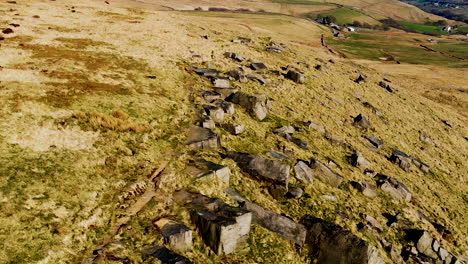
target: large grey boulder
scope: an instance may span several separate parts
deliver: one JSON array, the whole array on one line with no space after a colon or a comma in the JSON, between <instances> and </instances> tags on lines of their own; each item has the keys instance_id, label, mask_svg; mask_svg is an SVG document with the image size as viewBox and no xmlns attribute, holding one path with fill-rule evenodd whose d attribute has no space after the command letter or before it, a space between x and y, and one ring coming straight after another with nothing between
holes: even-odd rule
<instances>
[{"instance_id":1,"label":"large grey boulder","mask_svg":"<svg viewBox=\"0 0 468 264\"><path fill-rule=\"evenodd\" d=\"M226 191L231 197L242 204L244 208L252 213L253 217L252 221L256 224L260 225L284 238L291 241L300 246L302 246L306 238L306 231L305 227L301 224L297 223L290 218L285 216L280 215L273 212L265 209L258 205L250 201L234 189L228 188Z\"/></svg>"},{"instance_id":2,"label":"large grey boulder","mask_svg":"<svg viewBox=\"0 0 468 264\"><path fill-rule=\"evenodd\" d=\"M386 176L379 173L376 177L377 181L377 185L385 192L387 192L390 196L396 200L401 201L405 201L409 202L412 198L412 194L409 190L408 187L397 179L393 177Z\"/></svg>"},{"instance_id":3,"label":"large grey boulder","mask_svg":"<svg viewBox=\"0 0 468 264\"><path fill-rule=\"evenodd\" d=\"M210 129L197 126L191 126L189 129L188 133L188 137L186 143L188 145L195 148L209 149L221 147L221 140L220 136L211 130Z\"/></svg>"},{"instance_id":4,"label":"large grey boulder","mask_svg":"<svg viewBox=\"0 0 468 264\"><path fill-rule=\"evenodd\" d=\"M323 182L333 187L337 187L341 184L344 179L344 177L335 172L327 166L319 161L315 159L312 159L310 163L312 165L310 165L312 172L313 177L317 178Z\"/></svg>"},{"instance_id":5,"label":"large grey boulder","mask_svg":"<svg viewBox=\"0 0 468 264\"><path fill-rule=\"evenodd\" d=\"M189 208L191 219L201 236L206 245L210 247L217 255L225 255L234 253L237 248L245 244L249 234L252 220L252 213L244 209L231 206L218 199L208 197L198 193L193 193L182 190L174 193L173 198L176 202Z\"/></svg>"},{"instance_id":6,"label":"large grey boulder","mask_svg":"<svg viewBox=\"0 0 468 264\"><path fill-rule=\"evenodd\" d=\"M247 173L253 176L258 178L287 186L289 181L290 166L284 163L274 160L267 159L262 157L251 154L238 152L228 152L226 157L233 159L242 170Z\"/></svg>"},{"instance_id":7,"label":"large grey boulder","mask_svg":"<svg viewBox=\"0 0 468 264\"><path fill-rule=\"evenodd\" d=\"M303 161L298 161L294 167L295 174L298 179L306 183L312 183L314 178L312 169Z\"/></svg>"},{"instance_id":8,"label":"large grey boulder","mask_svg":"<svg viewBox=\"0 0 468 264\"><path fill-rule=\"evenodd\" d=\"M329 264L385 264L377 249L377 248L348 231L337 225L312 216L306 215L301 223L305 225L307 229L307 236L306 243L311 249L313 261L312 263Z\"/></svg>"},{"instance_id":9,"label":"large grey boulder","mask_svg":"<svg viewBox=\"0 0 468 264\"><path fill-rule=\"evenodd\" d=\"M271 100L265 95L260 94L252 95L241 92L237 92L230 97L230 99L233 103L238 104L245 108L251 116L260 121L264 119L268 114L271 108Z\"/></svg>"}]
</instances>

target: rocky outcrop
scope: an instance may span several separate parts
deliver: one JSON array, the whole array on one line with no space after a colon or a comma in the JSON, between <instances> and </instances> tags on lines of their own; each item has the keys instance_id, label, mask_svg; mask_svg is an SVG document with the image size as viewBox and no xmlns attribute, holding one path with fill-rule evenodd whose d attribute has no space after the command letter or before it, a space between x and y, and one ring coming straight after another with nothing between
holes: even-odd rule
<instances>
[{"instance_id":1,"label":"rocky outcrop","mask_svg":"<svg viewBox=\"0 0 468 264\"><path fill-rule=\"evenodd\" d=\"M423 257L427 262L432 263L455 264L462 263L456 257L451 254L444 248L442 246L440 242L432 237L429 232L423 230L413 229L405 230L407 239L413 242L416 248L416 252L410 252L414 258Z\"/></svg>"},{"instance_id":2,"label":"rocky outcrop","mask_svg":"<svg viewBox=\"0 0 468 264\"><path fill-rule=\"evenodd\" d=\"M409 202L412 198L412 194L407 187L407 186L395 178L379 174L376 177L378 186L385 192L387 192L390 196L396 200Z\"/></svg>"},{"instance_id":3,"label":"rocky outcrop","mask_svg":"<svg viewBox=\"0 0 468 264\"><path fill-rule=\"evenodd\" d=\"M290 166L284 163L274 160L267 159L260 156L257 156L252 154L236 152L228 152L227 157L233 159L241 169L252 176L256 177L263 180L269 181L287 186L289 181Z\"/></svg>"},{"instance_id":4,"label":"rocky outcrop","mask_svg":"<svg viewBox=\"0 0 468 264\"><path fill-rule=\"evenodd\" d=\"M351 185L364 195L368 197L374 198L375 197L378 195L377 186L374 184L368 181L353 181L352 180Z\"/></svg>"},{"instance_id":5,"label":"rocky outcrop","mask_svg":"<svg viewBox=\"0 0 468 264\"><path fill-rule=\"evenodd\" d=\"M206 245L210 247L217 255L232 254L238 247L245 243L249 235L252 218L252 213L244 209L231 206L218 199L211 198L197 193L193 193L185 191L179 191L173 194L173 197L176 202L189 208L191 219L201 236Z\"/></svg>"},{"instance_id":6,"label":"rocky outcrop","mask_svg":"<svg viewBox=\"0 0 468 264\"><path fill-rule=\"evenodd\" d=\"M268 114L271 108L271 100L265 95L251 95L241 92L237 92L230 97L229 100L236 104L239 104L247 110L251 116L260 121L264 119Z\"/></svg>"},{"instance_id":7,"label":"rocky outcrop","mask_svg":"<svg viewBox=\"0 0 468 264\"><path fill-rule=\"evenodd\" d=\"M306 231L305 227L301 224L297 223L288 217L277 214L271 211L267 210L256 204L251 202L238 192L236 190L228 188L226 191L232 198L243 204L243 208L247 209L248 211L252 212L253 216L253 223L260 225L284 238L291 241L300 246L302 246L306 238Z\"/></svg>"},{"instance_id":8,"label":"rocky outcrop","mask_svg":"<svg viewBox=\"0 0 468 264\"><path fill-rule=\"evenodd\" d=\"M313 263L328 264L347 264L351 263L356 264L384 264L384 262L376 248L350 232L337 225L312 216L307 215L301 222L307 227L307 235L306 244L311 248Z\"/></svg>"}]
</instances>

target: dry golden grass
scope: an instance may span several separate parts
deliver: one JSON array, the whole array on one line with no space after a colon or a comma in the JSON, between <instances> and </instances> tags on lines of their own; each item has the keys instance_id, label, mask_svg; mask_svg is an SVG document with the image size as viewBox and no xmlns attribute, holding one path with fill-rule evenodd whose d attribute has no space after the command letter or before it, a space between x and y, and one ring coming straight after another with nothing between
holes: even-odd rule
<instances>
[{"instance_id":1,"label":"dry golden grass","mask_svg":"<svg viewBox=\"0 0 468 264\"><path fill-rule=\"evenodd\" d=\"M399 69L373 62L341 60L320 47L320 35L329 31L309 21L287 16L227 13L138 11L89 0L77 2L66 0L21 2L16 6L24 22L16 34L2 43L0 62L4 68L0 77L0 198L0 262L78 263L91 254L119 217L136 199L119 200L119 196L146 179L170 153L176 153L161 184L161 195L156 197L113 238L115 242L106 249L106 254L129 259L136 263L144 263L139 251L163 243L162 237L151 222L164 216L173 216L192 227L186 209L171 205L170 196L174 190L187 188L234 203L216 182L195 181L183 172L194 156L230 166L232 172L231 185L262 206L297 220L307 213L338 223L377 246L378 238L357 228L356 224L362 222L361 213L372 214L385 224L382 212L398 213L412 221L415 227L427 229L438 239L443 239L431 225L418 219L416 212L420 210L448 228L457 242L443 240L444 246L458 254L466 253L468 230L466 197L467 143L463 137L468 135L463 107L456 108L422 97L421 91L443 85L448 96L459 93L449 90L467 82L462 69L446 69L446 73L458 78L445 80L443 76L428 78L431 71L445 69L403 64ZM333 145L318 132L304 129L296 135L310 143L311 151L303 150L271 132L276 126L313 120L363 153L375 170L401 179L412 191L417 201L409 204L394 202L384 193L371 201L346 185L342 188L332 188L318 181L306 186L292 176L292 183L300 185L310 197L296 200L275 201L266 190L268 186L241 172L232 160L222 160L217 150L196 152L184 145L186 129L195 122L194 104L206 103L198 95L212 86L210 82L187 70L192 63L225 71L239 67L239 63L223 58L226 51L237 52L253 61L263 61L273 71L287 65L295 65L306 72L307 80L304 85L298 85L272 72L264 73L273 85L265 87L253 82L231 85L249 93L265 93L275 100L272 114L262 122L255 121L240 107L226 121L246 125L246 133L236 137L217 127L227 149L264 155L271 150L292 149L297 159L333 160L337 165L336 170L348 180L362 180L368 178L348 163L346 149ZM296 252L293 246L265 229L254 227L249 242L250 249L241 254L223 257L214 255L195 234L194 249L184 254L197 263L311 263L307 257ZM431 166L432 173L405 172L387 160L392 148L397 148L419 158ZM359 130L352 126L352 117L363 112L375 127L367 133L383 138L387 147L373 152ZM270 40L286 43L290 48L282 54L265 53L264 48ZM397 229L388 228L381 236L400 246L402 235ZM392 95L376 84L385 76L400 91ZM424 131L436 142L435 146L422 142L417 131ZM255 41L250 45L238 44L230 41L240 36L249 37ZM352 81L363 71L370 80L361 86ZM362 102L370 102L384 115L380 118ZM78 13L62 16L68 10L65 5L75 5ZM57 30L46 30L49 25L71 29L57 34ZM47 132L50 137L32 137L42 133L29 133L28 129ZM336 216L338 210L349 213L350 221ZM337 202L322 200L322 195L336 195ZM10 140L27 135L26 145ZM450 129L440 121L446 119L456 125ZM14 21L17 16L8 12L4 19ZM27 147L41 139L41 148ZM51 137L57 146L45 145ZM323 65L321 72L312 68L317 64ZM66 140L58 140L55 135L67 135ZM191 93L196 102L188 100ZM209 34L208 40L199 36ZM8 5L0 2L0 9Z\"/></svg>"}]
</instances>

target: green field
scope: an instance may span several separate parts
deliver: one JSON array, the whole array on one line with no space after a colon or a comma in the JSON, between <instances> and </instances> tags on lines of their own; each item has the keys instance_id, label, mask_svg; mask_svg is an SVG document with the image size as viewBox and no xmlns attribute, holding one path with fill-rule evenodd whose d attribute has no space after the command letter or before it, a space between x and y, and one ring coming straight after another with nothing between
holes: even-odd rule
<instances>
[{"instance_id":1,"label":"green field","mask_svg":"<svg viewBox=\"0 0 468 264\"><path fill-rule=\"evenodd\" d=\"M375 35L371 33L351 33L349 39L342 40L330 38L327 43L333 46L351 57L373 60L382 60L382 58L392 58L404 63L419 64L442 65L450 67L468 67L468 62L448 56L451 55L468 59L468 45L452 41L447 41L437 44L423 44L429 46L435 50L445 53L446 55L434 52L429 52L419 46L421 43L413 40L392 36Z\"/></svg>"},{"instance_id":2,"label":"green field","mask_svg":"<svg viewBox=\"0 0 468 264\"><path fill-rule=\"evenodd\" d=\"M398 23L404 27L404 29L408 29L408 30L417 32L418 33L436 35L445 35L448 33L440 29L443 28L440 26L428 25L412 23L402 21L398 21Z\"/></svg>"},{"instance_id":3,"label":"green field","mask_svg":"<svg viewBox=\"0 0 468 264\"><path fill-rule=\"evenodd\" d=\"M362 23L367 23L372 25L379 24L381 23L376 19L370 15L348 7L343 7L328 12L320 13L320 15L325 16L332 16L336 18L336 22L334 23L341 24L351 24L355 21L358 21ZM319 15L317 14L313 14L308 16L310 18L314 19Z\"/></svg>"},{"instance_id":4,"label":"green field","mask_svg":"<svg viewBox=\"0 0 468 264\"><path fill-rule=\"evenodd\" d=\"M273 3L287 4L296 5L335 5L337 4L331 3L319 2L303 0L272 0Z\"/></svg>"}]
</instances>

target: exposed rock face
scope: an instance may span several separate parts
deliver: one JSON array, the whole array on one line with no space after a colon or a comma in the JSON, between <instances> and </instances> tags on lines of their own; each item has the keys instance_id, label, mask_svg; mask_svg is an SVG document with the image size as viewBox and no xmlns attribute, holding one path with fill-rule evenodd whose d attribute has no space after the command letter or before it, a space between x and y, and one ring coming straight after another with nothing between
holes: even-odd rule
<instances>
[{"instance_id":1,"label":"exposed rock face","mask_svg":"<svg viewBox=\"0 0 468 264\"><path fill-rule=\"evenodd\" d=\"M299 71L300 70L294 69L289 69L285 76L287 78L295 82L300 84L304 83L305 79L305 77L304 73Z\"/></svg>"},{"instance_id":2,"label":"exposed rock face","mask_svg":"<svg viewBox=\"0 0 468 264\"><path fill-rule=\"evenodd\" d=\"M160 219L155 223L161 231L162 234L166 243L170 245L174 249L178 251L184 251L189 250L192 246L192 231L188 227L183 224L167 219Z\"/></svg>"},{"instance_id":3,"label":"exposed rock face","mask_svg":"<svg viewBox=\"0 0 468 264\"><path fill-rule=\"evenodd\" d=\"M221 73L218 70L206 68L193 68L193 69L197 74L202 76L205 77L212 77L217 76Z\"/></svg>"},{"instance_id":4,"label":"exposed rock face","mask_svg":"<svg viewBox=\"0 0 468 264\"><path fill-rule=\"evenodd\" d=\"M370 122L364 115L360 114L354 118L354 126L355 126L361 129L367 129L372 127L371 123Z\"/></svg>"},{"instance_id":5,"label":"exposed rock face","mask_svg":"<svg viewBox=\"0 0 468 264\"><path fill-rule=\"evenodd\" d=\"M148 257L150 256L158 258L162 263L167 264L192 264L192 262L188 259L170 250L163 246L156 246L156 247L146 250L142 252L144 256Z\"/></svg>"},{"instance_id":6,"label":"exposed rock face","mask_svg":"<svg viewBox=\"0 0 468 264\"><path fill-rule=\"evenodd\" d=\"M386 192L396 200L405 201L409 202L412 198L412 194L407 187L407 186L395 178L379 174L379 175L376 176L378 185L382 190Z\"/></svg>"},{"instance_id":7,"label":"exposed rock face","mask_svg":"<svg viewBox=\"0 0 468 264\"><path fill-rule=\"evenodd\" d=\"M240 168L247 173L255 177L265 180L270 181L287 186L289 181L290 167L289 165L282 163L278 161L268 159L258 156L250 154L237 152L228 152L227 156L235 161Z\"/></svg>"},{"instance_id":8,"label":"exposed rock face","mask_svg":"<svg viewBox=\"0 0 468 264\"><path fill-rule=\"evenodd\" d=\"M197 227L197 229L206 245L208 245L217 255L229 254L233 253L238 247L244 244L249 234L253 214L244 209L230 206L218 199L211 198L197 193L192 193L185 191L179 191L174 193L173 197L176 202L184 205L190 208L190 213L192 221Z\"/></svg>"},{"instance_id":9,"label":"exposed rock face","mask_svg":"<svg viewBox=\"0 0 468 264\"><path fill-rule=\"evenodd\" d=\"M313 181L313 172L311 168L304 162L303 161L299 161L294 167L295 174L298 179L306 183L312 183Z\"/></svg>"},{"instance_id":10,"label":"exposed rock face","mask_svg":"<svg viewBox=\"0 0 468 264\"><path fill-rule=\"evenodd\" d=\"M350 183L352 184L351 185L359 191L363 193L365 196L373 198L377 196L378 194L376 185L368 181L354 181Z\"/></svg>"},{"instance_id":11,"label":"exposed rock face","mask_svg":"<svg viewBox=\"0 0 468 264\"><path fill-rule=\"evenodd\" d=\"M329 264L347 264L351 263L356 264L384 264L384 262L376 248L348 231L337 225L312 216L306 215L302 222L307 227L307 235L306 244L312 249L312 257L316 262L312 263Z\"/></svg>"},{"instance_id":12,"label":"exposed rock face","mask_svg":"<svg viewBox=\"0 0 468 264\"><path fill-rule=\"evenodd\" d=\"M196 126L192 126L189 128L188 137L186 143L186 144L196 148L208 149L221 147L221 138L215 133L209 129Z\"/></svg>"},{"instance_id":13,"label":"exposed rock face","mask_svg":"<svg viewBox=\"0 0 468 264\"><path fill-rule=\"evenodd\" d=\"M458 263L462 263L454 256L441 246L440 242L432 237L427 231L414 229L407 229L406 232L407 239L414 242L416 247L417 252L413 252L413 253L421 254L429 259L430 263L440 263L447 264Z\"/></svg>"},{"instance_id":14,"label":"exposed rock face","mask_svg":"<svg viewBox=\"0 0 468 264\"><path fill-rule=\"evenodd\" d=\"M312 159L311 162L312 175L317 178L323 182L328 184L333 187L337 187L341 184L344 179L343 176L340 175L332 170L324 164L319 161L315 159Z\"/></svg>"},{"instance_id":15,"label":"exposed rock face","mask_svg":"<svg viewBox=\"0 0 468 264\"><path fill-rule=\"evenodd\" d=\"M268 114L271 107L271 100L265 95L251 95L241 92L237 92L231 96L230 100L234 103L238 104L245 108L249 113L250 115L260 121L264 119Z\"/></svg>"},{"instance_id":16,"label":"exposed rock face","mask_svg":"<svg viewBox=\"0 0 468 264\"><path fill-rule=\"evenodd\" d=\"M227 73L227 74L236 80L242 83L246 83L248 80L246 76L244 75L243 71L239 70L232 70Z\"/></svg>"},{"instance_id":17,"label":"exposed rock face","mask_svg":"<svg viewBox=\"0 0 468 264\"><path fill-rule=\"evenodd\" d=\"M288 217L277 214L271 211L267 210L256 204L250 201L244 197L234 189L229 188L226 191L232 198L242 203L244 208L250 211L253 215L253 222L262 226L284 238L293 242L300 246L302 246L306 238L306 231L305 227L301 224L295 222Z\"/></svg>"},{"instance_id":18,"label":"exposed rock face","mask_svg":"<svg viewBox=\"0 0 468 264\"><path fill-rule=\"evenodd\" d=\"M353 166L360 168L362 170L370 169L371 165L369 161L365 159L361 153L359 152L355 152L351 157L351 161Z\"/></svg>"},{"instance_id":19,"label":"exposed rock face","mask_svg":"<svg viewBox=\"0 0 468 264\"><path fill-rule=\"evenodd\" d=\"M200 119L200 126L204 128L213 129L217 126L216 125L215 123L211 118L207 117L204 117Z\"/></svg>"},{"instance_id":20,"label":"exposed rock face","mask_svg":"<svg viewBox=\"0 0 468 264\"><path fill-rule=\"evenodd\" d=\"M378 149L382 147L384 144L384 142L376 137L372 136L369 136L365 135L364 138L366 138L374 147Z\"/></svg>"}]
</instances>

